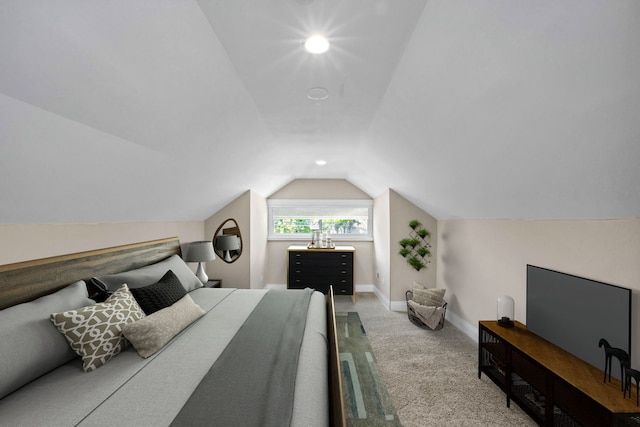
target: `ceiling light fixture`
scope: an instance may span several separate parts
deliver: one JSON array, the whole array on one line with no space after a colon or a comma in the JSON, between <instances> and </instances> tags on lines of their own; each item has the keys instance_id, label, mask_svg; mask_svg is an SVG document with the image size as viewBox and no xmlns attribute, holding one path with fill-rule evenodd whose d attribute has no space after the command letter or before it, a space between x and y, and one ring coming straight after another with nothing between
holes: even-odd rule
<instances>
[{"instance_id":1,"label":"ceiling light fixture","mask_svg":"<svg viewBox=\"0 0 640 427\"><path fill-rule=\"evenodd\" d=\"M329 41L325 37L321 35L313 35L306 40L304 44L306 50L311 53L316 54L320 54L324 53L329 49L330 45Z\"/></svg>"},{"instance_id":2,"label":"ceiling light fixture","mask_svg":"<svg viewBox=\"0 0 640 427\"><path fill-rule=\"evenodd\" d=\"M316 101L322 101L326 100L329 96L329 93L327 89L322 87L314 87L310 89L309 89L307 93L307 97L311 100Z\"/></svg>"},{"instance_id":3,"label":"ceiling light fixture","mask_svg":"<svg viewBox=\"0 0 640 427\"><path fill-rule=\"evenodd\" d=\"M319 166L323 166L327 164L328 163L324 160L318 160L314 163Z\"/></svg>"}]
</instances>

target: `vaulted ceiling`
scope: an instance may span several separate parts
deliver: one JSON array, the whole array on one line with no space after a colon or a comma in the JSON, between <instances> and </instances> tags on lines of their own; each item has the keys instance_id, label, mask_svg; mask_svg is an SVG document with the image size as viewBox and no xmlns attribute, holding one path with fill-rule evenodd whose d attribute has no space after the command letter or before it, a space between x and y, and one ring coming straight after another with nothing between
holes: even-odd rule
<instances>
[{"instance_id":1,"label":"vaulted ceiling","mask_svg":"<svg viewBox=\"0 0 640 427\"><path fill-rule=\"evenodd\" d=\"M267 0L0 0L0 223L48 223L203 220L249 189L266 197L296 178L344 178L375 198L390 187L437 218L603 218L640 216L640 4L635 0ZM324 33L332 44L328 52L317 56L304 51L303 42L312 33ZM309 99L309 89L326 89L326 100ZM324 167L314 164L319 158L328 161Z\"/></svg>"}]
</instances>

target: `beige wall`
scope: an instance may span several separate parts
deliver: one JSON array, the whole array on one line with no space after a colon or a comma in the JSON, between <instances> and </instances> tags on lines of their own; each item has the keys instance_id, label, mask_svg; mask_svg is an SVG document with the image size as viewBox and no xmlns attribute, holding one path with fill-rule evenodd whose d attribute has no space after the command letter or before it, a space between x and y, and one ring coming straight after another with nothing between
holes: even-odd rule
<instances>
[{"instance_id":1,"label":"beige wall","mask_svg":"<svg viewBox=\"0 0 640 427\"><path fill-rule=\"evenodd\" d=\"M479 320L496 318L496 298L502 294L508 294L515 299L515 318L526 324L526 264L531 264L633 289L632 348L636 366L640 364L640 343L638 339L640 275L640 218L612 220L448 220L439 222L438 242L439 248L438 259L439 265L437 279L438 287L446 287L449 310L476 328Z\"/></svg>"},{"instance_id":2,"label":"beige wall","mask_svg":"<svg viewBox=\"0 0 640 427\"><path fill-rule=\"evenodd\" d=\"M265 270L267 263L268 216L266 199L254 192L250 192L250 239L251 243L250 262L250 280L251 288L260 288L264 287L265 281Z\"/></svg>"},{"instance_id":3,"label":"beige wall","mask_svg":"<svg viewBox=\"0 0 640 427\"><path fill-rule=\"evenodd\" d=\"M391 281L390 298L392 302L404 301L406 290L411 289L414 281L429 287L436 287L437 282L436 275L438 264L437 254L438 250L437 238L438 224L436 219L391 189L389 192L390 214L390 261ZM398 252L400 248L399 241L408 237L411 230L408 224L413 219L420 221L426 229L433 233L430 239L432 256L425 270L417 271L407 263L405 259Z\"/></svg>"},{"instance_id":4,"label":"beige wall","mask_svg":"<svg viewBox=\"0 0 640 427\"><path fill-rule=\"evenodd\" d=\"M339 179L301 179L293 181L268 198L277 199L371 199L368 195L347 181ZM265 284L274 285L282 285L287 283L287 247L293 244L300 244L300 241L268 241L267 246L267 261L265 267ZM374 249L373 242L351 241L340 240L339 245L353 245L356 249L356 284L373 284L374 257L373 253Z\"/></svg>"},{"instance_id":5,"label":"beige wall","mask_svg":"<svg viewBox=\"0 0 640 427\"><path fill-rule=\"evenodd\" d=\"M268 197L271 199L370 199L372 198L357 187L345 180L341 179L298 179L291 182Z\"/></svg>"},{"instance_id":6,"label":"beige wall","mask_svg":"<svg viewBox=\"0 0 640 427\"><path fill-rule=\"evenodd\" d=\"M178 237L183 245L189 241L202 240L204 236L204 227L202 221L191 222L109 223L87 224L10 224L0 225L0 265L29 260L127 244L170 237Z\"/></svg>"},{"instance_id":7,"label":"beige wall","mask_svg":"<svg viewBox=\"0 0 640 427\"><path fill-rule=\"evenodd\" d=\"M390 190L387 190L381 195L374 199L374 226L373 230L374 240L374 283L384 304L388 305L391 297L391 279L390 250L391 246L390 217Z\"/></svg>"}]
</instances>

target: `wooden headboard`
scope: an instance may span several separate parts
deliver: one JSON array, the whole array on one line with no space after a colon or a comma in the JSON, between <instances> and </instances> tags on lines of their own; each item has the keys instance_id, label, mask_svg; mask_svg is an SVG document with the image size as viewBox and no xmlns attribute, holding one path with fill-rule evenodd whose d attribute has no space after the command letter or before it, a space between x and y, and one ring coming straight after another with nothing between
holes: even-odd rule
<instances>
[{"instance_id":1,"label":"wooden headboard","mask_svg":"<svg viewBox=\"0 0 640 427\"><path fill-rule=\"evenodd\" d=\"M174 254L181 255L180 244L177 237L156 240L46 258L4 265L0 265L0 309L30 301L53 292L79 280L87 281L94 276L117 273L137 268L160 261Z\"/></svg>"}]
</instances>

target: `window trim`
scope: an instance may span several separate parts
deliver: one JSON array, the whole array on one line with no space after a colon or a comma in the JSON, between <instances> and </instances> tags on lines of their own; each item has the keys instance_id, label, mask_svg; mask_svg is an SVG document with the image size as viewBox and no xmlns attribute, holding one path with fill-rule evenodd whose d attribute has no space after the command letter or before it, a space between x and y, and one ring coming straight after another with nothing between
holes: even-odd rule
<instances>
[{"instance_id":1,"label":"window trim","mask_svg":"<svg viewBox=\"0 0 640 427\"><path fill-rule=\"evenodd\" d=\"M281 234L275 234L274 219L273 212L274 208L291 207L330 207L359 207L366 208L368 213L368 233L364 234L331 234L332 241L373 241L373 200L369 199L267 199L268 217L268 240L279 241L311 241L311 233Z\"/></svg>"}]
</instances>

